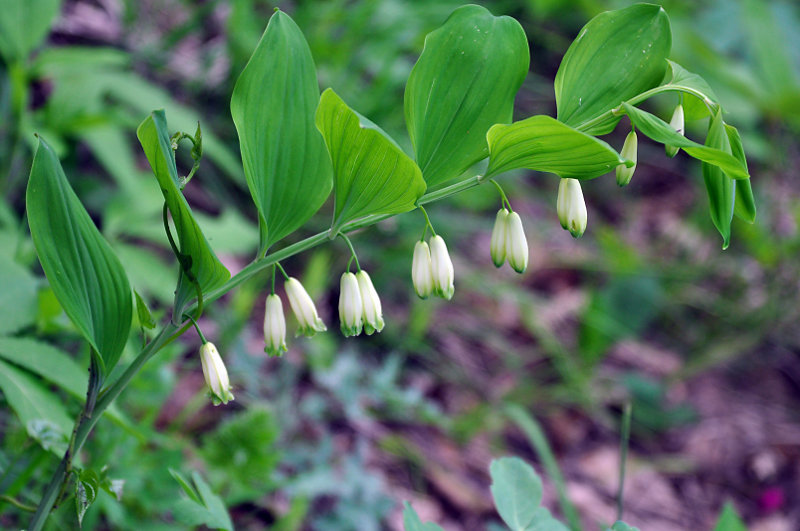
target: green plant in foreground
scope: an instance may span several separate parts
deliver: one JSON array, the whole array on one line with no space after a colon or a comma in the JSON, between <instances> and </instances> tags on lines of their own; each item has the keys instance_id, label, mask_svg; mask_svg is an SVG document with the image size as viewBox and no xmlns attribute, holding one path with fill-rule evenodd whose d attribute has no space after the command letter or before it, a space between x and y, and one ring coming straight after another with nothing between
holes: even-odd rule
<instances>
[{"instance_id":1,"label":"green plant in foreground","mask_svg":"<svg viewBox=\"0 0 800 531\"><path fill-rule=\"evenodd\" d=\"M504 237L492 244L492 260L502 265L501 254L520 273L527 268L528 254L521 221L495 177L516 168L555 173L566 188L562 223L577 237L586 229L586 210L578 182L636 165L633 157L625 157L595 135L609 134L625 115L640 133L702 161L712 220L728 246L733 214L752 222L755 210L743 148L736 129L724 123L719 102L703 79L668 60L672 37L666 12L657 5L640 4L599 15L588 23L566 53L554 81L558 118L540 115L511 123L514 99L529 69L528 41L520 25L510 17L496 17L478 5L458 7L441 27L431 33L405 87L404 110L414 157L408 155L384 130L351 108L330 87L320 95L313 58L302 33L289 16L277 10L234 89L230 108L239 137L245 177L258 213L259 243L256 258L233 277L216 255L199 226L183 193L203 156L202 132L170 134L164 111L153 111L138 127L137 136L163 194L163 226L179 267L172 314L123 371L113 371L129 338L135 300L138 316L149 316L144 299L132 290L125 270L70 187L54 150L40 137L25 197L30 229L42 267L60 304L90 347L92 355L86 399L63 454L30 523L30 530L40 530L74 473L73 461L97 422L148 360L194 325L203 340L202 367L216 403L233 399L222 359L203 337L196 323L206 306L255 275L272 273L272 290L266 302L265 344L272 355L285 351L285 324L281 302L273 289L277 269L292 283L279 262L340 236L349 247L351 259L341 281L340 318L344 335L380 332L384 325L379 298L347 234L398 214L419 209L425 221L412 268L413 287L422 298L432 293L449 300L454 294L454 271L443 236L435 231L423 207L491 180L499 191ZM708 118L710 128L704 144L696 143L659 118L636 105L662 93L679 93L688 120ZM283 248L279 242L305 224L321 207L333 190L331 228ZM302 286L288 296L305 334L325 330ZM174 155L182 139L191 141L194 166L187 177L179 176ZM196 477L194 490L202 493L202 478ZM457 180L473 167L477 175ZM421 246L429 229L430 248Z\"/></svg>"}]
</instances>

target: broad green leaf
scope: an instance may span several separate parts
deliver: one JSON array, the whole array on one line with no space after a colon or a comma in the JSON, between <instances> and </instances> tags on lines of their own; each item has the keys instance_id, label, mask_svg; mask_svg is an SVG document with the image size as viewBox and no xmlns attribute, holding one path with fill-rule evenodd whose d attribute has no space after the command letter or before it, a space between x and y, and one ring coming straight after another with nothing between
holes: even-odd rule
<instances>
[{"instance_id":1,"label":"broad green leaf","mask_svg":"<svg viewBox=\"0 0 800 531\"><path fill-rule=\"evenodd\" d=\"M539 507L533 514L532 523L524 531L570 531L566 525L553 517L549 510L543 507Z\"/></svg>"},{"instance_id":2,"label":"broad green leaf","mask_svg":"<svg viewBox=\"0 0 800 531\"><path fill-rule=\"evenodd\" d=\"M487 133L490 155L486 178L511 170L521 168L554 173L565 178L590 179L611 171L620 164L627 164L627 161L605 142L585 133L579 131L551 117L544 115L537 115L509 125L496 124Z\"/></svg>"},{"instance_id":3,"label":"broad green leaf","mask_svg":"<svg viewBox=\"0 0 800 531\"><path fill-rule=\"evenodd\" d=\"M75 497L76 513L79 525L81 528L83 518L87 510L96 499L100 485L100 480L97 472L91 469L84 469L77 474L77 478L75 486Z\"/></svg>"},{"instance_id":4,"label":"broad green leaf","mask_svg":"<svg viewBox=\"0 0 800 531\"><path fill-rule=\"evenodd\" d=\"M629 99L659 85L664 78L671 45L671 33L668 16L660 6L651 4L636 4L623 9L601 13L592 19L581 31L564 56L555 79L555 93L559 120L569 125L588 133L598 135L609 133L620 119L611 115L592 124L587 123Z\"/></svg>"},{"instance_id":5,"label":"broad green leaf","mask_svg":"<svg viewBox=\"0 0 800 531\"><path fill-rule=\"evenodd\" d=\"M750 179L736 181L735 196L734 214L741 219L749 223L754 223L756 215L756 207L751 185ZM745 167L747 167L745 152L738 131L735 127L725 124L725 128L730 144L732 153L740 162Z\"/></svg>"},{"instance_id":6,"label":"broad green leaf","mask_svg":"<svg viewBox=\"0 0 800 531\"><path fill-rule=\"evenodd\" d=\"M432 187L456 177L489 154L485 134L493 124L511 122L514 99L528 71L530 55L526 36L518 21L506 16L496 17L484 8L476 5L468 5L456 9L441 27L427 35L423 51L411 73L406 86L404 101L406 122L419 167L428 186Z\"/></svg>"},{"instance_id":7,"label":"broad green leaf","mask_svg":"<svg viewBox=\"0 0 800 531\"><path fill-rule=\"evenodd\" d=\"M324 139L333 164L334 176L334 215L331 231L335 235L344 223L369 215L378 214L396 214L414 209L416 200L423 195L426 187L419 168L384 131L367 119L354 111L331 89L326 89L322 94L316 116L316 124Z\"/></svg>"},{"instance_id":8,"label":"broad green leaf","mask_svg":"<svg viewBox=\"0 0 800 531\"><path fill-rule=\"evenodd\" d=\"M61 4L60 0L4 0L0 9L0 52L7 63L26 61L29 54L43 41L59 12Z\"/></svg>"},{"instance_id":9,"label":"broad green leaf","mask_svg":"<svg viewBox=\"0 0 800 531\"><path fill-rule=\"evenodd\" d=\"M98 355L101 368L107 375L116 364L128 338L132 319L132 301L130 284L122 265L96 227L70 186L55 153L41 137L31 170L26 197L27 214L32 237L43 269L53 291L64 310Z\"/></svg>"},{"instance_id":10,"label":"broad green leaf","mask_svg":"<svg viewBox=\"0 0 800 531\"><path fill-rule=\"evenodd\" d=\"M0 335L14 333L21 329L34 323L36 318L38 301L38 280L30 272L13 260L10 251L9 254L0 254Z\"/></svg>"},{"instance_id":11,"label":"broad green leaf","mask_svg":"<svg viewBox=\"0 0 800 531\"><path fill-rule=\"evenodd\" d=\"M492 479L491 492L498 512L505 523L514 531L524 531L532 522L542 498L542 484L541 480L534 470L521 459L514 457L507 457L493 460L490 466L490 474Z\"/></svg>"},{"instance_id":12,"label":"broad green leaf","mask_svg":"<svg viewBox=\"0 0 800 531\"><path fill-rule=\"evenodd\" d=\"M625 103L621 106L638 130L655 141L682 148L689 155L704 162L718 167L733 179L749 179L749 174L746 165L739 159L730 153L730 148L727 141L725 150L707 143L703 145L693 141L678 133L669 124L652 114Z\"/></svg>"},{"instance_id":13,"label":"broad green leaf","mask_svg":"<svg viewBox=\"0 0 800 531\"><path fill-rule=\"evenodd\" d=\"M182 523L193 526L202 525L215 529L233 530L233 525L224 504L219 496L213 493L208 485L197 472L192 474L192 485L177 471L169 469L170 473L190 498L180 500L174 507L175 518Z\"/></svg>"},{"instance_id":14,"label":"broad green leaf","mask_svg":"<svg viewBox=\"0 0 800 531\"><path fill-rule=\"evenodd\" d=\"M206 292L221 286L230 278L230 274L214 253L193 216L190 208L180 189L180 183L168 132L164 110L155 111L138 126L137 135L157 179L177 232L177 243L180 255L178 259L181 265L181 273L175 297L175 304L172 320L177 323L182 322L184 309L196 294L194 282L198 282L202 291Z\"/></svg>"},{"instance_id":15,"label":"broad green leaf","mask_svg":"<svg viewBox=\"0 0 800 531\"><path fill-rule=\"evenodd\" d=\"M62 401L49 391L42 387L39 381L26 372L0 360L0 389L9 405L17 415L30 436L38 440L44 448L58 455L62 455L66 447L73 424L63 405Z\"/></svg>"},{"instance_id":16,"label":"broad green leaf","mask_svg":"<svg viewBox=\"0 0 800 531\"><path fill-rule=\"evenodd\" d=\"M704 118L710 114L709 106L715 110L719 107L718 99L709 85L702 77L685 69L674 61L668 61L669 66L665 81L661 88L682 92L683 96L683 104L686 122Z\"/></svg>"},{"instance_id":17,"label":"broad green leaf","mask_svg":"<svg viewBox=\"0 0 800 531\"><path fill-rule=\"evenodd\" d=\"M302 32L290 17L281 11L276 11L247 65L238 79L231 99L231 112L238 132L245 176L260 216L262 230L259 254L263 254L269 246L303 225L324 203L333 185L331 165L323 140L314 124L314 115L320 96L313 58Z\"/></svg>"},{"instance_id":18,"label":"broad green leaf","mask_svg":"<svg viewBox=\"0 0 800 531\"><path fill-rule=\"evenodd\" d=\"M713 531L747 531L747 527L737 513L735 508L729 500L723 507Z\"/></svg>"},{"instance_id":19,"label":"broad green leaf","mask_svg":"<svg viewBox=\"0 0 800 531\"><path fill-rule=\"evenodd\" d=\"M442 528L438 525L432 522L427 522L423 523L418 515L409 502L405 501L404 503L403 518L404 531L442 531Z\"/></svg>"},{"instance_id":20,"label":"broad green leaf","mask_svg":"<svg viewBox=\"0 0 800 531\"><path fill-rule=\"evenodd\" d=\"M736 182L726 175L720 167L704 162L702 163L703 176L709 199L709 209L713 223L723 237L723 249L727 248L730 242L731 224L734 208ZM710 120L708 134L706 140L706 145L730 152L731 148L720 110Z\"/></svg>"}]
</instances>

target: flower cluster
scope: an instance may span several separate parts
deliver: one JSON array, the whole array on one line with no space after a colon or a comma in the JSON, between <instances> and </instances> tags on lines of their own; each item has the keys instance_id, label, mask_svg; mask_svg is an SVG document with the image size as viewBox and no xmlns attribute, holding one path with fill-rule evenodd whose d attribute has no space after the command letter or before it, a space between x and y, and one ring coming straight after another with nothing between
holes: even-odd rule
<instances>
[{"instance_id":1,"label":"flower cluster","mask_svg":"<svg viewBox=\"0 0 800 531\"><path fill-rule=\"evenodd\" d=\"M289 303L298 323L297 335L313 336L317 332L327 331L324 323L318 315L317 310L311 298L300 282L292 277L288 277L284 285ZM277 294L273 293L266 298L264 322L263 328L265 345L265 352L271 356L280 356L287 350L286 343L286 324L281 299Z\"/></svg>"},{"instance_id":2,"label":"flower cluster","mask_svg":"<svg viewBox=\"0 0 800 531\"><path fill-rule=\"evenodd\" d=\"M415 246L412 262L412 281L415 291L419 297L424 299L433 294L448 300L452 298L454 291L454 269L444 240L441 236L435 235L430 240L430 245L423 241L418 241Z\"/></svg>"},{"instance_id":3,"label":"flower cluster","mask_svg":"<svg viewBox=\"0 0 800 531\"><path fill-rule=\"evenodd\" d=\"M498 211L492 233L490 245L490 254L495 267L501 267L507 259L510 266L518 273L522 273L527 269L529 253L527 241L524 232L520 216L515 212L503 208Z\"/></svg>"}]
</instances>

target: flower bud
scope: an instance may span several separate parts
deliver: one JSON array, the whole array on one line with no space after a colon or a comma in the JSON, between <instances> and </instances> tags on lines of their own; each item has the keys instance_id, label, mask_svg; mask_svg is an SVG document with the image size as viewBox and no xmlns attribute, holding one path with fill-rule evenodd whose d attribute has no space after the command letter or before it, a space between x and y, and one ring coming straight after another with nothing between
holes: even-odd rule
<instances>
[{"instance_id":1,"label":"flower bud","mask_svg":"<svg viewBox=\"0 0 800 531\"><path fill-rule=\"evenodd\" d=\"M450 300L454 293L454 269L445 242L441 236L435 235L430 240L431 263L433 276L434 291L437 296Z\"/></svg>"},{"instance_id":2,"label":"flower bud","mask_svg":"<svg viewBox=\"0 0 800 531\"><path fill-rule=\"evenodd\" d=\"M362 315L364 330L368 336L376 331L381 332L384 327L384 321L382 315L382 309L380 300L378 295L369 276L366 271L360 270L356 275L357 280L362 302L363 313Z\"/></svg>"},{"instance_id":3,"label":"flower bud","mask_svg":"<svg viewBox=\"0 0 800 531\"><path fill-rule=\"evenodd\" d=\"M209 388L212 401L214 405L225 404L234 399L229 381L227 370L214 344L206 341L201 347L200 353L202 369L206 383Z\"/></svg>"},{"instance_id":4,"label":"flower bud","mask_svg":"<svg viewBox=\"0 0 800 531\"><path fill-rule=\"evenodd\" d=\"M340 328L345 337L360 335L362 329L362 324L363 306L357 278L352 272L345 272L342 276L340 282L339 314L340 318Z\"/></svg>"},{"instance_id":5,"label":"flower bud","mask_svg":"<svg viewBox=\"0 0 800 531\"><path fill-rule=\"evenodd\" d=\"M557 201L557 209L558 215L562 228L569 230L573 237L578 238L584 233L587 225L587 211L579 180L571 178L562 178L559 185Z\"/></svg>"},{"instance_id":6,"label":"flower bud","mask_svg":"<svg viewBox=\"0 0 800 531\"><path fill-rule=\"evenodd\" d=\"M510 212L507 218L506 245L506 249L510 266L518 273L522 273L526 270L528 263L529 251L520 216L515 212Z\"/></svg>"},{"instance_id":7,"label":"flower bud","mask_svg":"<svg viewBox=\"0 0 800 531\"><path fill-rule=\"evenodd\" d=\"M621 153L622 157L631 161L635 164L631 167L627 167L623 164L618 165L616 168L616 181L619 186L626 186L630 181L635 171L637 160L637 151L638 143L637 136L635 131L631 131L626 138Z\"/></svg>"},{"instance_id":8,"label":"flower bud","mask_svg":"<svg viewBox=\"0 0 800 531\"><path fill-rule=\"evenodd\" d=\"M494 265L498 268L502 266L506 259L506 246L508 222L507 223L509 212L507 209L503 208L498 211L492 233L490 245L490 254Z\"/></svg>"},{"instance_id":9,"label":"flower bud","mask_svg":"<svg viewBox=\"0 0 800 531\"><path fill-rule=\"evenodd\" d=\"M327 330L326 326L318 315L317 310L311 298L302 285L297 279L290 277L286 282L284 286L291 308L298 322L299 327L297 335L313 336L317 332L322 332Z\"/></svg>"},{"instance_id":10,"label":"flower bud","mask_svg":"<svg viewBox=\"0 0 800 531\"><path fill-rule=\"evenodd\" d=\"M434 286L431 256L428 244L423 241L418 241L415 245L412 263L412 280L416 294L421 298L425 299L433 292Z\"/></svg>"},{"instance_id":11,"label":"flower bud","mask_svg":"<svg viewBox=\"0 0 800 531\"><path fill-rule=\"evenodd\" d=\"M680 135L685 135L684 110L682 104L678 104L674 111L670 124ZM672 158L678 153L679 148L675 146L665 145L665 150L668 157Z\"/></svg>"},{"instance_id":12,"label":"flower bud","mask_svg":"<svg viewBox=\"0 0 800 531\"><path fill-rule=\"evenodd\" d=\"M271 356L281 356L287 349L285 342L286 330L286 325L281 301L279 296L275 294L271 294L266 298L264 322L263 327L265 346L264 351Z\"/></svg>"}]
</instances>

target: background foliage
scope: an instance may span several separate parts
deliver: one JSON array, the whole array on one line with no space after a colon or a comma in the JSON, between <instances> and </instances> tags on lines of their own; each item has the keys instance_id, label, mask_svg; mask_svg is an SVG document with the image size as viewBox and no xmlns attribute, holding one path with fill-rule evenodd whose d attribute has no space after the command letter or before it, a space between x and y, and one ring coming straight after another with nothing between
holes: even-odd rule
<instances>
[{"instance_id":1,"label":"background foliage","mask_svg":"<svg viewBox=\"0 0 800 531\"><path fill-rule=\"evenodd\" d=\"M619 419L624 402L634 402L625 520L641 529L711 529L727 499L753 528L798 528L798 381L798 204L800 109L800 12L791 1L723 0L699 3L662 1L673 25L673 59L708 80L742 134L755 184L759 218L755 226L734 221L735 239L724 253L708 216L699 164L685 156L667 160L660 146L640 139L640 162L632 184L621 192L608 176L585 184L590 229L578 242L559 228L555 213L556 178L522 171L501 178L530 235L531 263L524 277L491 266L487 248L497 197L487 186L461 194L429 211L455 257L457 291L451 303L416 300L409 282L411 250L423 222L417 215L402 216L353 237L384 303L388 326L381 334L345 341L333 332L294 342L284 359L264 358L259 330L267 277L253 280L207 310L203 326L226 358L238 398L228 407L212 408L205 396L194 335L172 345L149 364L98 428L82 456L82 482L97 498L82 520L85 528L154 529L201 524L226 528L228 512L239 528L313 529L399 528L405 499L423 516L450 529L479 529L500 521L490 501L490 457L514 453L544 471L543 504L568 522L572 510L588 525L612 523ZM24 191L38 131L52 143L76 192L127 269L131 283L160 318L172 299L174 272L160 220L162 196L136 141L135 128L154 108L165 108L172 128L193 132L201 119L205 158L186 194L211 246L228 269L238 270L258 245L258 215L250 200L228 105L236 79L257 44L274 4L258 0L111 2L37 0L26 12L0 16L0 187L0 388L1 394L0 493L33 505L58 458L85 389L89 351L63 312L39 269L24 218ZM401 97L425 34L439 25L460 2L338 1L281 4L303 30L318 68L318 81L399 140L405 138ZM530 42L531 70L517 99L515 117L556 113L552 79L569 42L592 15L629 3L609 0L495 1L481 3L495 14L509 14L521 21ZM341 241L283 264L306 284L329 326L335 321L336 280L348 257ZM27 518L21 510L0 499L0 527L17 528ZM55 529L74 527L75 506L63 503L49 524ZM328 227L333 205L328 205L292 240ZM664 95L648 109L666 119L676 100ZM179 174L191 168L189 151L180 150ZM121 355L124 363L134 354L140 337L132 339ZM624 136L605 138L619 148Z\"/></svg>"}]
</instances>

